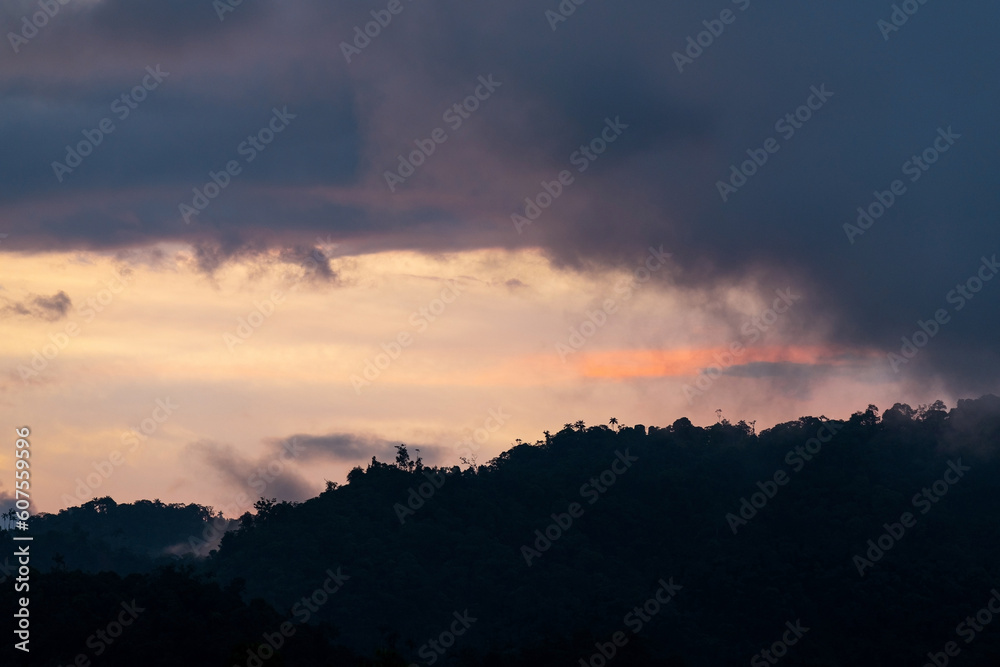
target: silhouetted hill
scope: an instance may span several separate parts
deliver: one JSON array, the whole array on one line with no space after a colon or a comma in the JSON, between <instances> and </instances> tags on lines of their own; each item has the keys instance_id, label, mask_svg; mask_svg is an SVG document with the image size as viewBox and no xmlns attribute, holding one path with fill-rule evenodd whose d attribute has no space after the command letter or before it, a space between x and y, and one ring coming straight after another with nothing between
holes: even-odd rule
<instances>
[{"instance_id":1,"label":"silhouetted hill","mask_svg":"<svg viewBox=\"0 0 1000 667\"><path fill-rule=\"evenodd\" d=\"M941 403L915 410L899 403L880 415L874 405L844 421L807 417L757 433L744 422L697 427L682 418L665 428L586 426L579 422L533 445L521 444L479 467L427 468L401 448L395 463L372 462L311 500L298 504L261 501L256 516L247 514L198 570L223 585L246 582L244 599L260 597L290 621L321 621L336 629L342 648L333 662L277 662L278 656L263 664L349 664L348 652L371 655L377 646L394 647L407 663L471 665L601 664L600 651L614 654L614 665L707 665L772 664L759 652L773 649L783 665L922 665L953 640L968 665L999 664L1000 635L990 626L974 632L960 624L986 606L1000 581L996 444L1000 435L1000 398L987 396L946 411ZM255 631L223 635L232 646L253 640ZM68 573L58 572L39 576L49 587ZM316 595L330 581L338 582L334 593ZM161 540L149 538L140 542L147 551ZM193 618L207 620L206 612L192 607Z\"/></svg>"},{"instance_id":2,"label":"silhouetted hill","mask_svg":"<svg viewBox=\"0 0 1000 667\"><path fill-rule=\"evenodd\" d=\"M206 526L221 515L213 514L212 508L193 504L169 504L146 500L119 504L109 497L94 499L80 506L62 510L55 514L37 514L31 518L31 534L35 537L33 563L43 569L51 568L89 572L113 571L122 574L147 571L159 564L170 564L180 555L207 555L209 548L203 548L193 554L189 541L190 536L202 534Z\"/></svg>"}]
</instances>

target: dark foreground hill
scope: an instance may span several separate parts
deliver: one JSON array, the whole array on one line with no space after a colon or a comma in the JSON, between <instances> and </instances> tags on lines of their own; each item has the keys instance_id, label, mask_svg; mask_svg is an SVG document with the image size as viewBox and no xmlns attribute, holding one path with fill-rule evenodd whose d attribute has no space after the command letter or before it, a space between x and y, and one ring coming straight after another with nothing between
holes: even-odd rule
<instances>
[{"instance_id":1,"label":"dark foreground hill","mask_svg":"<svg viewBox=\"0 0 1000 667\"><path fill-rule=\"evenodd\" d=\"M128 557L115 561L119 574L96 574L64 557L32 573L35 665L69 664L82 652L96 664L301 665L369 664L482 665L849 665L1000 664L1000 625L989 605L1000 612L1000 545L997 443L1000 436L1000 399L988 396L946 411L941 403L915 410L898 404L880 416L874 405L843 422L807 417L756 434L744 422L700 428L681 418L667 428L570 426L534 445L519 444L487 465L458 469L426 468L401 448L396 463L373 462L309 501L298 504L261 501L206 559L191 559L179 569L128 568ZM87 637L119 616L132 599L145 610L113 641L97 656ZM103 500L75 518L80 533L93 523L121 521L116 507ZM202 527L213 515L172 505L176 517ZM129 554L150 554L154 543L146 535ZM4 608L14 608L10 586L3 586ZM130 529L119 528L116 538L127 543ZM14 551L5 535L4 554Z\"/></svg>"}]
</instances>

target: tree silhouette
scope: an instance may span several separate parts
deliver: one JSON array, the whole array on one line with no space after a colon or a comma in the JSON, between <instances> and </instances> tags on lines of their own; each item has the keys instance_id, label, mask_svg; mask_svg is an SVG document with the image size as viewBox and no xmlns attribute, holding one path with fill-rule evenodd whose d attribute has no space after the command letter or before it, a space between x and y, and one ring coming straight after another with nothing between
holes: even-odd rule
<instances>
[{"instance_id":1,"label":"tree silhouette","mask_svg":"<svg viewBox=\"0 0 1000 667\"><path fill-rule=\"evenodd\" d=\"M266 521L273 513L274 509L277 504L277 498L268 499L262 495L260 499L255 502L253 506L256 511L257 517L260 521Z\"/></svg>"},{"instance_id":2,"label":"tree silhouette","mask_svg":"<svg viewBox=\"0 0 1000 667\"><path fill-rule=\"evenodd\" d=\"M397 453L395 458L396 466L397 467L402 470L411 472L415 470L419 470L423 468L422 460L419 456L416 461L412 461L404 443L396 446ZM419 452L419 449L415 450Z\"/></svg>"}]
</instances>

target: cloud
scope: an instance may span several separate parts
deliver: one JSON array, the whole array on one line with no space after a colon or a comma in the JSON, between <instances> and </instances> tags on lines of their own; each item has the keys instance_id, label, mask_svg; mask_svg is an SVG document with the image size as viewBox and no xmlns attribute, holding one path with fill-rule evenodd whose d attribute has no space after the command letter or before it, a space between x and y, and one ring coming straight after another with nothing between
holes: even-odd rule
<instances>
[{"instance_id":1,"label":"cloud","mask_svg":"<svg viewBox=\"0 0 1000 667\"><path fill-rule=\"evenodd\" d=\"M323 435L296 434L285 438L271 438L263 440L264 450L257 456L249 456L233 445L209 440L200 440L187 445L184 456L191 456L217 475L222 483L236 492L242 491L253 498L263 495L284 500L300 501L314 496L317 492L301 473L302 466L314 466L320 464L364 463L374 456L384 462L395 461L397 443L370 435L339 433ZM433 446L411 446L407 447L414 460L426 451L432 460L436 452Z\"/></svg>"},{"instance_id":2,"label":"cloud","mask_svg":"<svg viewBox=\"0 0 1000 667\"><path fill-rule=\"evenodd\" d=\"M298 276L289 276L290 280L303 280L315 283L338 284L340 277L331 264L331 260L321 248L301 245L271 249L262 244L225 246L215 243L207 242L193 245L194 260L198 269L210 275L229 262L238 260L247 265L250 275L261 275L270 268L283 264L296 266L302 270L302 274Z\"/></svg>"},{"instance_id":3,"label":"cloud","mask_svg":"<svg viewBox=\"0 0 1000 667\"><path fill-rule=\"evenodd\" d=\"M8 301L0 312L6 314L38 318L47 321L57 321L67 316L72 307L72 302L69 296L62 290L57 293L48 297L36 295L31 295L25 300L18 302Z\"/></svg>"},{"instance_id":4,"label":"cloud","mask_svg":"<svg viewBox=\"0 0 1000 667\"><path fill-rule=\"evenodd\" d=\"M298 434L280 439L269 439L264 442L276 456L285 451L295 452L296 460L308 463L353 464L365 465L373 456L381 462L394 462L397 454L397 445L405 444L411 459L421 458L425 465L446 465L454 461L454 448L426 442L403 442L360 433L335 433L323 435Z\"/></svg>"},{"instance_id":5,"label":"cloud","mask_svg":"<svg viewBox=\"0 0 1000 667\"><path fill-rule=\"evenodd\" d=\"M234 446L207 440L201 440L190 444L186 449L185 456L192 456L215 473L223 483L235 492L243 492L252 498L262 496L275 497L280 500L301 501L315 495L317 491L295 469L294 457L283 451L269 451L256 458L248 456Z\"/></svg>"},{"instance_id":6,"label":"cloud","mask_svg":"<svg viewBox=\"0 0 1000 667\"><path fill-rule=\"evenodd\" d=\"M267 441L273 452L279 452L290 448L300 453L298 457L305 461L361 462L375 456L384 461L394 460L396 453L395 447L398 443L368 435L337 433L325 435L311 435L297 434L284 439Z\"/></svg>"},{"instance_id":7,"label":"cloud","mask_svg":"<svg viewBox=\"0 0 1000 667\"><path fill-rule=\"evenodd\" d=\"M222 13L222 22L212 3L205 3L198 0L182 0L166 3L149 0L102 0L86 6L80 19L85 22L86 30L99 36L104 40L114 42L149 40L164 44L179 40L185 41L199 38L218 37L225 29L232 30L234 23L241 23L249 19L262 17L268 11L265 3L241 3L236 11Z\"/></svg>"},{"instance_id":8,"label":"cloud","mask_svg":"<svg viewBox=\"0 0 1000 667\"><path fill-rule=\"evenodd\" d=\"M650 244L674 253L673 286L693 291L747 282L775 288L791 285L806 296L789 317L789 331L821 331L830 345L890 352L947 301L945 296L999 248L994 191L1000 142L992 115L1000 90L983 84L1000 76L1000 63L988 51L1000 6L979 0L949 11L930 4L887 41L876 27L888 9L855 0L821 6L784 0L751 4L681 73L673 59L710 18L700 4L587 4L553 30L538 3L518 0L489 8L453 0L409 5L349 64L339 49L371 17L366 6L290 0L278 12L262 3L245 3L220 23L209 2L89 2L77 22L57 18L0 76L0 139L8 158L0 168L0 226L12 233L3 250L126 249L168 241L194 244L204 271L268 250L300 253L328 234L342 255L399 249L541 248L561 266L584 270L607 265L631 266ZM995 284L987 286L904 370L916 385L938 376L956 394L995 389L1000 357L987 333L1000 327ZM60 184L50 166L111 113L108 104L137 85L146 64L161 63L172 75ZM189 226L180 219L178 208L234 158L244 169ZM439 126L449 135L394 194L387 190L384 175ZM509 220L566 169L575 180L519 235ZM286 106L298 117L249 163L237 148L266 125L271 109ZM503 83L459 128L450 128L442 113L471 95L480 75ZM862 235L849 239L844 230L896 180L907 188ZM780 146L724 202L718 188L771 138ZM572 159L599 137L608 118L629 126L579 172ZM903 164L924 153L947 127L962 137L912 177ZM823 86L833 95L797 126L778 125Z\"/></svg>"},{"instance_id":9,"label":"cloud","mask_svg":"<svg viewBox=\"0 0 1000 667\"><path fill-rule=\"evenodd\" d=\"M786 377L795 378L815 376L821 374L825 374L833 370L833 366L821 364L809 364L774 362L756 362L729 367L723 370L723 374L741 377L759 378L766 377Z\"/></svg>"}]
</instances>

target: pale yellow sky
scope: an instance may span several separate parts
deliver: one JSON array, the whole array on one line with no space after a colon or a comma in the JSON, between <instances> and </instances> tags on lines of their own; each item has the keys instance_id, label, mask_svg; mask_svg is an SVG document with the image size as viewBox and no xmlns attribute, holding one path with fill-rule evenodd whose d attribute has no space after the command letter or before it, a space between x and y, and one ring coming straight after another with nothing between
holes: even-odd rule
<instances>
[{"instance_id":1,"label":"pale yellow sky","mask_svg":"<svg viewBox=\"0 0 1000 667\"><path fill-rule=\"evenodd\" d=\"M122 258L93 253L5 254L0 275L0 363L3 369L0 420L9 428L31 426L35 510L54 511L66 506L82 480L85 498L110 494L121 502L144 498L225 506L246 484L212 466L205 451L234 451L248 462L268 460L270 443L296 435L351 434L366 442L404 442L418 447L427 462L458 465L457 442L485 424L494 410L505 416L478 453L481 464L520 438L531 442L569 422L605 423L613 416L628 424L667 425L684 415L701 425L714 422L717 407L731 420L757 420L758 429L811 413L843 418L873 401L884 409L904 395L915 403L951 398L934 387L903 387L887 376L883 357L868 351L825 347L822 323L793 326L794 304L765 328L749 322L772 306L779 286L750 285L695 294L672 287L669 266L646 273L591 271L556 270L539 252L486 250L432 256L413 252L391 252L333 259L337 283L317 282L275 256L228 264L211 277L197 271L191 249L174 245L131 252ZM288 473L318 494L325 478L341 482L350 468L386 451L288 462ZM798 362L802 373L760 377L760 367L746 366L696 384L700 371L734 343L747 344L735 362ZM73 301L64 317L54 320L13 310L62 291ZM0 455L0 494L11 492L11 458ZM131 426L143 431L144 441L127 434Z\"/></svg>"}]
</instances>

